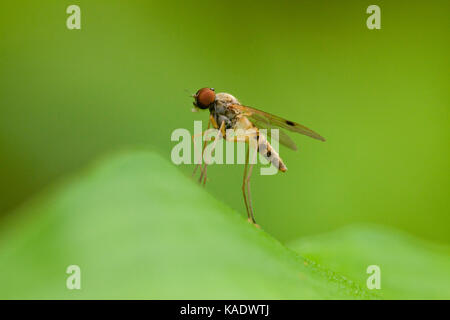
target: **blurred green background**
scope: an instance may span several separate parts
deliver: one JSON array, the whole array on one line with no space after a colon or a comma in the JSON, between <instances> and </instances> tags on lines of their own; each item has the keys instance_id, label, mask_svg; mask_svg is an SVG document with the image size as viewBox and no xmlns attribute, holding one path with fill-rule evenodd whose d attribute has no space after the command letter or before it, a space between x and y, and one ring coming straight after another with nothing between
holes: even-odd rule
<instances>
[{"instance_id":1,"label":"blurred green background","mask_svg":"<svg viewBox=\"0 0 450 320\"><path fill-rule=\"evenodd\" d=\"M381 8L381 30L368 30L366 8L373 2L361 1L332 2L318 1L225 1L80 1L70 0L22 1L3 1L0 7L0 211L2 217L58 178L83 166L100 154L126 146L143 146L159 150L169 159L174 142L169 141L174 128L193 129L193 119L207 119L207 113L191 113L192 99L187 95L206 85L231 93L244 103L304 124L328 138L325 144L302 136L293 136L299 147L298 153L281 148L281 154L290 171L274 176L253 175L252 194L258 224L281 241L332 230L350 223L365 222L394 226L424 238L450 244L449 221L449 34L449 1L376 1ZM242 166L211 166L207 191L246 215L241 193ZM82 30L66 29L66 8L71 4L81 5ZM194 166L179 166L188 176Z\"/></svg>"}]
</instances>

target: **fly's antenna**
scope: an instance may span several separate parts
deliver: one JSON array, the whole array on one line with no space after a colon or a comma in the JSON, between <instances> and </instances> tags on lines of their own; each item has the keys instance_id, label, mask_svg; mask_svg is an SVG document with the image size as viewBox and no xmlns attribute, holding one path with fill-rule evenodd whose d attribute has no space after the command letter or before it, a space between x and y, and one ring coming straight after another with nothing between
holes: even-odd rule
<instances>
[{"instance_id":1,"label":"fly's antenna","mask_svg":"<svg viewBox=\"0 0 450 320\"><path fill-rule=\"evenodd\" d=\"M190 97L194 97L194 93L193 95L189 90L185 88L184 91L189 94L187 95Z\"/></svg>"}]
</instances>

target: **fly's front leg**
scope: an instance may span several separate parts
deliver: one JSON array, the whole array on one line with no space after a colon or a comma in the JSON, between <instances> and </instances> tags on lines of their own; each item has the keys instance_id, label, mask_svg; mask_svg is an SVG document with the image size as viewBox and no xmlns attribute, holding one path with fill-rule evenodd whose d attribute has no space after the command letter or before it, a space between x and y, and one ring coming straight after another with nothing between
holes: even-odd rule
<instances>
[{"instance_id":1,"label":"fly's front leg","mask_svg":"<svg viewBox=\"0 0 450 320\"><path fill-rule=\"evenodd\" d=\"M198 168L199 167L203 165L203 154L206 147L208 141L205 141L203 145L203 146L201 154L201 162L200 164L196 164L194 170L192 174L192 176L194 176ZM204 134L210 127L211 123L211 121L208 121L208 123L207 130L201 133L202 138ZM195 150L195 136L193 136L194 148Z\"/></svg>"},{"instance_id":2,"label":"fly's front leg","mask_svg":"<svg viewBox=\"0 0 450 320\"><path fill-rule=\"evenodd\" d=\"M215 135L213 144L212 149L213 151L215 149L218 139L219 139L224 136L223 133L225 127L224 126L224 122L222 122L218 132L216 136ZM201 183L203 178L203 185L207 184L206 183L207 177L207 168L208 164L205 162L204 166L203 166L199 180L199 183ZM203 153L202 155L202 160L203 158ZM214 121L213 124L214 126Z\"/></svg>"}]
</instances>

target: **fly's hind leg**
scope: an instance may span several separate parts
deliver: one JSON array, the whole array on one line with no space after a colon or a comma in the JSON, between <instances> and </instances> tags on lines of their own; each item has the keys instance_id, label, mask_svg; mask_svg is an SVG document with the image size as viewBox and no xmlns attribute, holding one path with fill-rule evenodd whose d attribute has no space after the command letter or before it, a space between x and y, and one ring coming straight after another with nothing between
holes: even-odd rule
<instances>
[{"instance_id":1,"label":"fly's hind leg","mask_svg":"<svg viewBox=\"0 0 450 320\"><path fill-rule=\"evenodd\" d=\"M244 171L243 185L242 188L244 197L244 201L246 206L248 217L248 221L255 225L256 227L260 228L260 227L256 222L254 216L251 197L250 186L250 180L254 163L254 161L252 161L249 165L249 156L251 145L250 143L249 143L246 155L246 159Z\"/></svg>"},{"instance_id":2,"label":"fly's hind leg","mask_svg":"<svg viewBox=\"0 0 450 320\"><path fill-rule=\"evenodd\" d=\"M250 180L254 163L256 159L249 163L250 148L255 147L251 141L254 139L258 140L258 135L257 131L252 131L243 135L237 135L230 137L226 136L226 141L241 142L248 143L247 151L246 153L244 171L242 189L244 201L248 217L248 221L255 225L256 227L261 228L256 222L254 217L252 204L250 190ZM254 154L256 158L256 151Z\"/></svg>"},{"instance_id":3,"label":"fly's hind leg","mask_svg":"<svg viewBox=\"0 0 450 320\"><path fill-rule=\"evenodd\" d=\"M251 217L251 221L256 227L260 228L260 227L256 222L254 215L252 203L250 188L250 180L252 172L253 166L252 162L249 166L249 169L247 173L246 182L247 194L248 200L247 198L248 204L248 205Z\"/></svg>"},{"instance_id":4,"label":"fly's hind leg","mask_svg":"<svg viewBox=\"0 0 450 320\"><path fill-rule=\"evenodd\" d=\"M246 181L247 173L249 158L249 149L247 149L245 161L244 170L243 180L242 189L244 201L245 204L249 222L252 222L248 204L247 200L246 191Z\"/></svg>"}]
</instances>

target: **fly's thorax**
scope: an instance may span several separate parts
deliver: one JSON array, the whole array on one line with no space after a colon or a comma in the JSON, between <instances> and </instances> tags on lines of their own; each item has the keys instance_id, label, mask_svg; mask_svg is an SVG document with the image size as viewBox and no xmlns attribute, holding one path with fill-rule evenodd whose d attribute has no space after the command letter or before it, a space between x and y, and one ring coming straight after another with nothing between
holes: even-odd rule
<instances>
[{"instance_id":1,"label":"fly's thorax","mask_svg":"<svg viewBox=\"0 0 450 320\"><path fill-rule=\"evenodd\" d=\"M220 107L215 107L210 109L210 113L214 119L218 127L217 130L224 122L224 128L226 129L230 129L234 127L235 120L236 118L234 113L231 114L228 109L218 106Z\"/></svg>"},{"instance_id":2,"label":"fly's thorax","mask_svg":"<svg viewBox=\"0 0 450 320\"><path fill-rule=\"evenodd\" d=\"M223 122L225 129L233 128L236 121L236 112L227 107L233 104L240 104L238 100L233 96L227 93L218 93L215 100L214 104L211 106L210 111L211 114L214 118L219 127Z\"/></svg>"},{"instance_id":3,"label":"fly's thorax","mask_svg":"<svg viewBox=\"0 0 450 320\"><path fill-rule=\"evenodd\" d=\"M228 107L233 104L240 104L240 102L233 96L227 93L217 93L216 96L214 104L215 113L225 116L231 119L235 117L235 112L229 108Z\"/></svg>"},{"instance_id":4,"label":"fly's thorax","mask_svg":"<svg viewBox=\"0 0 450 320\"><path fill-rule=\"evenodd\" d=\"M240 103L237 98L236 98L230 94L226 93L217 93L215 99L216 104L218 105L222 105L226 106L232 104L240 104Z\"/></svg>"}]
</instances>

